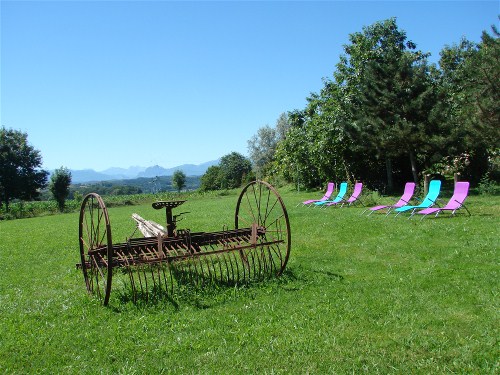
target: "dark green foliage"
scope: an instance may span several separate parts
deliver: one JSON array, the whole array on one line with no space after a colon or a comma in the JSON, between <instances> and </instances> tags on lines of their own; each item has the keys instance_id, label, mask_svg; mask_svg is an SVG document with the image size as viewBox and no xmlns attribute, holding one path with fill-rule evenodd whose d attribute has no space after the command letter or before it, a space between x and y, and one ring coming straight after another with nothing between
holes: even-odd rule
<instances>
[{"instance_id":1,"label":"dark green foliage","mask_svg":"<svg viewBox=\"0 0 500 375\"><path fill-rule=\"evenodd\" d=\"M308 103L307 107L302 111L296 110L288 113L291 126L286 134L286 138L278 144L275 159L276 170L282 173L286 179L297 182L306 187L317 187L324 186L327 181L336 180L342 180L350 177L349 169L344 155L350 144L343 131L343 125L345 118L341 105L341 88L333 82L325 82L325 86L319 95L313 94L307 99Z\"/></svg>"},{"instance_id":2,"label":"dark green foliage","mask_svg":"<svg viewBox=\"0 0 500 375\"><path fill-rule=\"evenodd\" d=\"M201 178L201 184L200 189L204 191L226 189L231 189L240 187L243 183L247 182L253 178L251 164L250 160L246 158L242 155L236 152L233 152L222 157L219 165L209 167L206 173Z\"/></svg>"},{"instance_id":3,"label":"dark green foliage","mask_svg":"<svg viewBox=\"0 0 500 375\"><path fill-rule=\"evenodd\" d=\"M186 183L186 175L180 170L176 170L173 175L172 178L172 183L173 185L177 190L179 192L185 187Z\"/></svg>"},{"instance_id":4,"label":"dark green foliage","mask_svg":"<svg viewBox=\"0 0 500 375\"><path fill-rule=\"evenodd\" d=\"M27 134L22 132L2 127L0 130L0 206L4 204L8 212L9 202L14 199L31 200L38 198L40 189L46 187L48 172L40 169L42 161L41 153L28 143Z\"/></svg>"},{"instance_id":5,"label":"dark green foliage","mask_svg":"<svg viewBox=\"0 0 500 375\"><path fill-rule=\"evenodd\" d=\"M220 172L220 166L216 165L217 166L212 166L208 168L205 174L201 177L201 181L200 188L202 191L219 190L221 189Z\"/></svg>"},{"instance_id":6,"label":"dark green foliage","mask_svg":"<svg viewBox=\"0 0 500 375\"><path fill-rule=\"evenodd\" d=\"M406 33L398 29L395 18L363 28L363 33L355 33L350 36L351 45L345 47L347 57L339 65L348 65L344 68L338 66L340 71L347 71L355 76L354 80L339 74L335 75L339 84L344 84L353 99L346 110L350 115L352 121L346 124L346 130L351 139L358 145L361 153L384 161L386 166L387 184L392 190L393 160L405 154L408 158L407 166L412 168L413 180L417 181L419 168L417 161L417 153L424 155L427 150L431 149L433 124L429 121L429 115L436 101L436 95L425 53L416 50L416 45L406 39Z\"/></svg>"},{"instance_id":7,"label":"dark green foliage","mask_svg":"<svg viewBox=\"0 0 500 375\"><path fill-rule=\"evenodd\" d=\"M49 188L55 200L57 201L59 209L62 212L65 206L65 202L69 194L69 189L71 182L71 172L66 167L61 167L60 169L56 169L52 175L50 183Z\"/></svg>"},{"instance_id":8,"label":"dark green foliage","mask_svg":"<svg viewBox=\"0 0 500 375\"><path fill-rule=\"evenodd\" d=\"M436 116L440 116L444 136L443 147L447 152L438 162L442 163L449 169L455 172L460 172L464 178L477 182L487 173L497 180L499 175L498 151L500 144L500 93L500 42L497 30L493 26L493 36L483 32L481 43L475 44L464 39L457 45L447 46L441 51L439 83L439 103L437 107Z\"/></svg>"},{"instance_id":9,"label":"dark green foliage","mask_svg":"<svg viewBox=\"0 0 500 375\"><path fill-rule=\"evenodd\" d=\"M231 189L240 187L245 181L246 177L250 174L251 170L251 162L247 158L237 152L233 152L229 154L222 157L219 166L220 166L221 180L221 187L224 189Z\"/></svg>"},{"instance_id":10,"label":"dark green foliage","mask_svg":"<svg viewBox=\"0 0 500 375\"><path fill-rule=\"evenodd\" d=\"M445 47L441 53L440 67L427 62L428 55L416 49L416 44L407 39L406 32L398 28L395 17L363 28L361 32L352 33L331 79L324 79L324 86L319 93L311 93L305 109L288 112L291 127L277 146L274 157L275 169L289 181L299 182L307 187L324 186L327 181L335 181L359 179L383 192L409 180L421 180L424 174L437 173L450 177L459 171L463 178L476 183L487 173L493 181L500 177L499 149L500 145L500 46L498 30L493 26L493 36L483 32L481 44L476 44L463 40L459 46Z\"/></svg>"}]
</instances>

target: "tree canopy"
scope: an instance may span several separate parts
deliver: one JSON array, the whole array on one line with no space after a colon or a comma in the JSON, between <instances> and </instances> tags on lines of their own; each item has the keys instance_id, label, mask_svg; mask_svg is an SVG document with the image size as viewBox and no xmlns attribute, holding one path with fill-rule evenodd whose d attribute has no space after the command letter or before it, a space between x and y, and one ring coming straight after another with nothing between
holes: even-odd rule
<instances>
[{"instance_id":1,"label":"tree canopy","mask_svg":"<svg viewBox=\"0 0 500 375\"><path fill-rule=\"evenodd\" d=\"M398 185L410 179L418 181L423 174L461 172L471 179L475 173L477 180L486 173L498 170L499 143L500 139L499 108L500 56L498 31L493 27L493 35L484 32L479 45L463 40L459 46L444 47L439 66L428 62L429 55L417 49L417 45L398 27L395 17L363 27L362 31L350 34L332 77L323 79L323 88L317 93L310 93L305 109L296 109L288 112L289 128L275 146L274 156L265 153L265 160L274 160L274 170L279 172L289 181L298 181L307 187L323 186L329 180L362 180L374 187L391 190L396 181ZM259 141L273 137L272 129L264 127L248 142L258 152ZM254 168L258 169L263 158L252 157Z\"/></svg>"},{"instance_id":2,"label":"tree canopy","mask_svg":"<svg viewBox=\"0 0 500 375\"><path fill-rule=\"evenodd\" d=\"M251 161L237 152L233 152L222 157L219 165L209 167L205 174L201 178L201 184L200 188L202 191L228 189L238 188L252 176L251 171Z\"/></svg>"},{"instance_id":3,"label":"tree canopy","mask_svg":"<svg viewBox=\"0 0 500 375\"><path fill-rule=\"evenodd\" d=\"M42 161L41 153L28 143L27 134L22 132L2 127L0 130L0 205L5 204L8 211L9 202L14 199L32 200L38 198L41 189L47 185L47 178L48 172L41 169Z\"/></svg>"},{"instance_id":4,"label":"tree canopy","mask_svg":"<svg viewBox=\"0 0 500 375\"><path fill-rule=\"evenodd\" d=\"M172 178L172 183L173 185L177 190L179 192L185 187L186 183L186 176L184 172L180 170L176 170L173 175Z\"/></svg>"},{"instance_id":5,"label":"tree canopy","mask_svg":"<svg viewBox=\"0 0 500 375\"><path fill-rule=\"evenodd\" d=\"M71 172L66 167L62 167L55 170L51 177L50 181L49 188L55 200L57 201L59 209L62 212L65 206L65 202L70 192L69 188L71 183Z\"/></svg>"}]
</instances>

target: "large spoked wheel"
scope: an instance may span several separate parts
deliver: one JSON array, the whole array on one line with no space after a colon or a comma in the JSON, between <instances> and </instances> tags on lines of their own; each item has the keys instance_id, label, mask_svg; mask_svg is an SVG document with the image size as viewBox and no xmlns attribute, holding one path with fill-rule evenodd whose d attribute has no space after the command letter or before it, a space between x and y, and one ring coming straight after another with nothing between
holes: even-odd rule
<instances>
[{"instance_id":1,"label":"large spoked wheel","mask_svg":"<svg viewBox=\"0 0 500 375\"><path fill-rule=\"evenodd\" d=\"M238 199L235 216L235 229L256 227L259 234L259 242L269 244L265 246L267 247L270 257L276 265L274 269L277 275L281 275L285 268L289 257L291 242L291 238L290 225L287 212L284 203L277 191L271 185L266 182L257 180L250 183L244 187Z\"/></svg>"},{"instance_id":2,"label":"large spoked wheel","mask_svg":"<svg viewBox=\"0 0 500 375\"><path fill-rule=\"evenodd\" d=\"M108 213L102 198L98 194L90 193L84 199L81 206L79 224L79 235L81 262L83 274L87 290L92 294L97 295L104 305L108 304L111 289L113 248L110 223Z\"/></svg>"}]
</instances>

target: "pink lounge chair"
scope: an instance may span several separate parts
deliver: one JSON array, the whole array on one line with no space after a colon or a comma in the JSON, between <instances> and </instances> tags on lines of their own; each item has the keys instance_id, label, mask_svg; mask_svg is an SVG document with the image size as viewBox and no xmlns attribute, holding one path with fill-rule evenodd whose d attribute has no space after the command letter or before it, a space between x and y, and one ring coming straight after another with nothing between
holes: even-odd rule
<instances>
[{"instance_id":1,"label":"pink lounge chair","mask_svg":"<svg viewBox=\"0 0 500 375\"><path fill-rule=\"evenodd\" d=\"M367 216L371 215L373 212L384 209L387 209L386 216L395 208L401 207L408 204L412 197L414 193L415 187L415 182L406 182L403 194L399 200L395 204L391 205L381 205L375 206L363 211L363 215L367 210L371 211Z\"/></svg>"},{"instance_id":2,"label":"pink lounge chair","mask_svg":"<svg viewBox=\"0 0 500 375\"><path fill-rule=\"evenodd\" d=\"M448 203L443 207L427 208L417 212L417 214L422 214L424 219L427 215L435 213L435 217L437 217L439 213L450 210L452 217L458 209L465 208L470 217L471 214L465 206L464 202L468 195L469 186L469 182L464 181L462 182L457 182L455 185L454 192Z\"/></svg>"},{"instance_id":3,"label":"pink lounge chair","mask_svg":"<svg viewBox=\"0 0 500 375\"><path fill-rule=\"evenodd\" d=\"M329 182L327 186L327 188L326 192L322 198L317 200L308 200L301 203L306 206L314 203L328 200L331 196L333 194L335 185L333 182ZM299 202L299 204L297 206L301 204Z\"/></svg>"},{"instance_id":4,"label":"pink lounge chair","mask_svg":"<svg viewBox=\"0 0 500 375\"><path fill-rule=\"evenodd\" d=\"M326 206L334 205L336 204L340 204L341 206L339 207L342 207L347 204L349 206L353 204L358 202L362 204L362 203L359 197L361 195L362 189L362 184L361 182L357 182L354 186L352 195L346 200L343 199L339 201L335 202L327 203Z\"/></svg>"}]
</instances>

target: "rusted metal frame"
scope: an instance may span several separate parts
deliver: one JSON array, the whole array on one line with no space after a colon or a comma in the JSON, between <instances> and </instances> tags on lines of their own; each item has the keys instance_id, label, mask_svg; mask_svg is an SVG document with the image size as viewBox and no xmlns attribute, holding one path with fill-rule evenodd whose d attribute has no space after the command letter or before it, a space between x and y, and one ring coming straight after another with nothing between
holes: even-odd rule
<instances>
[{"instance_id":1,"label":"rusted metal frame","mask_svg":"<svg viewBox=\"0 0 500 375\"><path fill-rule=\"evenodd\" d=\"M241 237L251 233L251 228L243 228L225 232L213 232L209 233L203 232L191 234L190 239L191 244L194 244L201 247L206 245L220 243L221 239L222 238L229 242L238 241L240 236ZM140 249L144 247L158 245L158 237L148 237L136 242L131 240L123 243L114 244L113 247L114 251L120 251ZM168 246L173 246L174 249L179 249L183 247L172 245L179 245L185 242L186 238L182 237L165 238L162 238L163 249L171 250ZM102 252L106 250L103 246L97 249L92 249L87 253L91 254L95 252ZM264 234L263 230L259 229L257 234L260 236ZM187 250L189 251L194 249Z\"/></svg>"},{"instance_id":2,"label":"rusted metal frame","mask_svg":"<svg viewBox=\"0 0 500 375\"><path fill-rule=\"evenodd\" d=\"M187 252L187 247L182 255L168 255L163 258L155 256L156 252L148 247L132 247L129 249L122 248L116 249L114 246L114 253L116 256L112 261L114 267L125 267L130 266L130 259L134 265L143 264L156 264L166 262L171 262L180 261L195 257L201 257L213 254L218 254L228 252L240 251L258 246L258 247L267 246L272 247L275 253L278 254L282 263L282 255L278 248L271 246L286 242L282 239L275 239L261 242L257 244L249 244L249 238L244 239L237 242L227 245L221 249L202 251L192 254ZM107 267L107 262L103 255L106 249L102 248L90 252L93 260L97 255L104 266ZM243 263L248 264L247 254L243 252ZM123 250L128 250L126 254Z\"/></svg>"},{"instance_id":3,"label":"rusted metal frame","mask_svg":"<svg viewBox=\"0 0 500 375\"><path fill-rule=\"evenodd\" d=\"M162 243L164 249L166 249L168 253L173 249L177 250L183 248L184 250L184 254L193 253L191 252L199 247L216 244L221 244L220 238L222 238L222 232L215 235L217 236L211 235L200 234L194 238L194 241L191 240L191 247L189 248L185 246L171 246L174 245L186 245L184 240L176 238L175 240L171 239L164 239ZM138 248L143 256L149 257L157 251L149 249L149 247L155 248L153 247L158 244L156 237L153 238L157 241L149 241L139 245L136 245L127 243L117 244L113 245L114 252L121 252L125 253L136 252ZM242 234L248 234L251 230L246 228L245 232L239 233L237 238L235 233L227 239L229 237L224 237L227 243L223 245L232 250L231 244L236 242L238 245L243 241L248 242L250 237L242 236ZM88 254L92 254L96 252L104 252L106 248L100 248L98 249L90 250ZM259 228L257 233L259 237L265 234ZM164 257L169 258L169 253ZM143 248L148 248L146 252ZM195 248L192 246L194 245L198 246Z\"/></svg>"}]
</instances>

